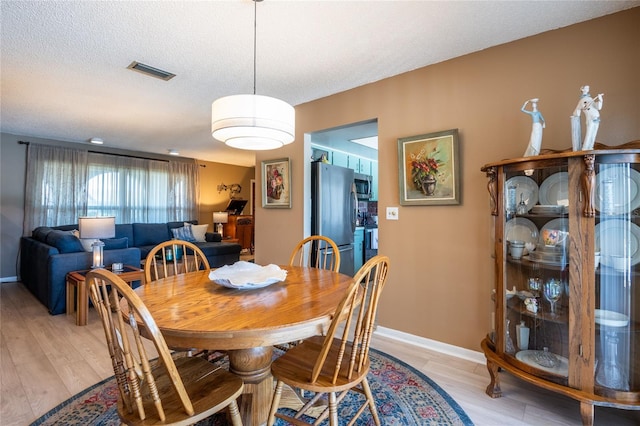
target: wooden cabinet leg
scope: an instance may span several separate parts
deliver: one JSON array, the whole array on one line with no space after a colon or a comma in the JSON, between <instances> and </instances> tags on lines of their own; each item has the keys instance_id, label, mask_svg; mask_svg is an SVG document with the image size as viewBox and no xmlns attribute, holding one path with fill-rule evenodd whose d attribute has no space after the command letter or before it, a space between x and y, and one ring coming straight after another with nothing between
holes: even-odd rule
<instances>
[{"instance_id":1,"label":"wooden cabinet leg","mask_svg":"<svg viewBox=\"0 0 640 426\"><path fill-rule=\"evenodd\" d=\"M494 398L498 398L502 396L502 392L500 386L500 380L498 372L499 366L491 361L487 360L487 368L491 378L491 383L486 387L486 392L490 397Z\"/></svg>"},{"instance_id":2,"label":"wooden cabinet leg","mask_svg":"<svg viewBox=\"0 0 640 426\"><path fill-rule=\"evenodd\" d=\"M582 422L584 426L593 426L594 422L594 405L584 402L580 402L580 411Z\"/></svg>"}]
</instances>

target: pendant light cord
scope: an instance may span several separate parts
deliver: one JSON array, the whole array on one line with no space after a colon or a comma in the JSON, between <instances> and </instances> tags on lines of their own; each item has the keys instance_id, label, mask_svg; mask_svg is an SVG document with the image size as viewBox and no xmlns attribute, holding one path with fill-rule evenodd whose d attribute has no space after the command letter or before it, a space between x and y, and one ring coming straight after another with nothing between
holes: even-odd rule
<instances>
[{"instance_id":1,"label":"pendant light cord","mask_svg":"<svg viewBox=\"0 0 640 426\"><path fill-rule=\"evenodd\" d=\"M257 35L256 37L257 31L257 2L261 0L254 0L254 41L253 70L253 94L256 95L256 53L257 47L256 49L257 43L256 44Z\"/></svg>"}]
</instances>

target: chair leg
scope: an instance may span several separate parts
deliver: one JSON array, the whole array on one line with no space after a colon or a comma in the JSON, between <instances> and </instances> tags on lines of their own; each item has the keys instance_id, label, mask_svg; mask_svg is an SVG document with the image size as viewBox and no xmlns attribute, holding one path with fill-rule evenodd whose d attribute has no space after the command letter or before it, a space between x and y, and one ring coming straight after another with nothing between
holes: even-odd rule
<instances>
[{"instance_id":1,"label":"chair leg","mask_svg":"<svg viewBox=\"0 0 640 426\"><path fill-rule=\"evenodd\" d=\"M374 421L377 426L381 426L381 424L377 411L374 400L368 381L366 377L365 377L362 383L363 389L367 399L369 406L371 412L374 419Z\"/></svg>"},{"instance_id":2,"label":"chair leg","mask_svg":"<svg viewBox=\"0 0 640 426\"><path fill-rule=\"evenodd\" d=\"M269 414L267 425L269 426L273 426L275 422L275 415L279 405L282 393L284 382L278 381L275 388L271 408Z\"/></svg>"},{"instance_id":3,"label":"chair leg","mask_svg":"<svg viewBox=\"0 0 640 426\"><path fill-rule=\"evenodd\" d=\"M334 392L330 392L329 395L329 418L330 426L338 426L338 413L337 408L336 393Z\"/></svg>"},{"instance_id":4,"label":"chair leg","mask_svg":"<svg viewBox=\"0 0 640 426\"><path fill-rule=\"evenodd\" d=\"M231 418L232 424L234 426L243 426L242 420L239 412L239 408L237 403L234 399L228 407Z\"/></svg>"}]
</instances>

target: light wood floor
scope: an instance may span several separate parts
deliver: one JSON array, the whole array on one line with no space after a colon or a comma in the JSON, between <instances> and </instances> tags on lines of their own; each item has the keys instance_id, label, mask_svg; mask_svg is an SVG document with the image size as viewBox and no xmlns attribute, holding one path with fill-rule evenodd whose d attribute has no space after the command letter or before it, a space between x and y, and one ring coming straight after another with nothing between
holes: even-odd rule
<instances>
[{"instance_id":1,"label":"light wood floor","mask_svg":"<svg viewBox=\"0 0 640 426\"><path fill-rule=\"evenodd\" d=\"M74 318L64 315L50 316L42 305L19 283L2 283L0 290L0 425L27 425L60 403L84 389L113 374L101 326L93 309L89 313L89 325L82 327L75 326ZM375 337L372 346L406 362L427 375L454 398L476 425L580 425L579 404L575 401L524 383L505 373L501 373L503 398L491 399L484 392L489 381L486 366L380 337ZM611 425L620 426L640 424L640 412L596 407L596 425Z\"/></svg>"}]
</instances>

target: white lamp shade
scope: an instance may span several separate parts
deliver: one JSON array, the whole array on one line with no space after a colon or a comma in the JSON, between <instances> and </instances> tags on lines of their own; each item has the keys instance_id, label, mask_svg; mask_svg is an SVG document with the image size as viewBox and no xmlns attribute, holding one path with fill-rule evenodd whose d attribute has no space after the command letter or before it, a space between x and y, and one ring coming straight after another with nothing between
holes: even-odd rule
<instances>
[{"instance_id":1,"label":"white lamp shade","mask_svg":"<svg viewBox=\"0 0 640 426\"><path fill-rule=\"evenodd\" d=\"M228 213L226 212L214 212L213 215L213 222L216 223L228 223Z\"/></svg>"},{"instance_id":2,"label":"white lamp shade","mask_svg":"<svg viewBox=\"0 0 640 426\"><path fill-rule=\"evenodd\" d=\"M80 238L87 239L93 238L97 239L104 238L115 238L115 217L111 217L79 217L78 222Z\"/></svg>"},{"instance_id":3,"label":"white lamp shade","mask_svg":"<svg viewBox=\"0 0 640 426\"><path fill-rule=\"evenodd\" d=\"M266 150L278 148L293 142L295 135L295 111L292 106L281 100L266 96L245 94L228 96L218 99L212 103L212 137L234 148L253 150Z\"/></svg>"}]
</instances>

